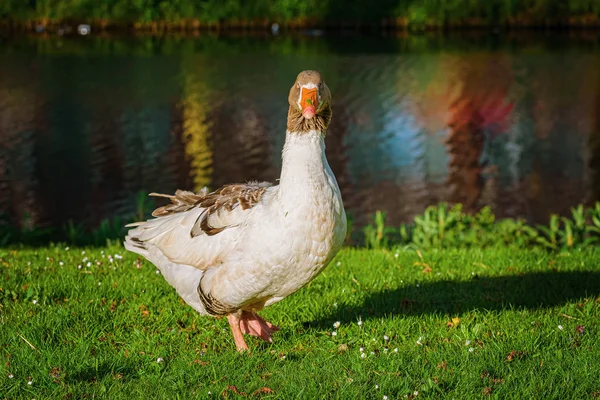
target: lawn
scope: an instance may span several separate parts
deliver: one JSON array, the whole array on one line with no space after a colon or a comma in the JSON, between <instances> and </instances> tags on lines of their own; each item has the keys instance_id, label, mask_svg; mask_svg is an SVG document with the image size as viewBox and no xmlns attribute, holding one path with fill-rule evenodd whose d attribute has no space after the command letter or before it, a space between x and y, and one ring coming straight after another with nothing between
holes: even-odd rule
<instances>
[{"instance_id":1,"label":"lawn","mask_svg":"<svg viewBox=\"0 0 600 400\"><path fill-rule=\"evenodd\" d=\"M491 249L417 251L411 248L392 250L344 249L320 276L301 291L264 311L262 316L282 327L271 345L248 337L250 353L237 354L226 320L201 317L183 303L151 264L139 260L119 246L81 249L61 246L32 249L0 250L0 398L111 398L339 398L504 398L600 398L600 250L592 248L559 254L537 250Z\"/></svg>"}]
</instances>

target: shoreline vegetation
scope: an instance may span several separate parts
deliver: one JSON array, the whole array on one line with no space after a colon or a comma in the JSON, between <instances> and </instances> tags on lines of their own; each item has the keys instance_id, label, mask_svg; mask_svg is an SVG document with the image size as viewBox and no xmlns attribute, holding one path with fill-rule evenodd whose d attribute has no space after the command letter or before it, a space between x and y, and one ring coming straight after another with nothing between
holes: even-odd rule
<instances>
[{"instance_id":1,"label":"shoreline vegetation","mask_svg":"<svg viewBox=\"0 0 600 400\"><path fill-rule=\"evenodd\" d=\"M534 0L526 2L515 0L491 0L484 2L470 2L466 0L437 0L417 1L381 0L375 7L365 0L353 0L349 1L331 0L286 1L274 4L266 0L258 0L246 3L238 0L206 0L202 1L176 0L119 0L112 2L99 2L91 0L39 0L27 2L20 0L4 0L0 6L0 28L18 31L66 31L82 24L90 25L94 30L174 31L205 30L299 30L303 29L396 30L416 31L473 28L514 29L526 28L549 29L580 28L600 28L600 2L593 0L578 0L566 2L555 0Z\"/></svg>"},{"instance_id":2,"label":"shoreline vegetation","mask_svg":"<svg viewBox=\"0 0 600 400\"><path fill-rule=\"evenodd\" d=\"M550 215L547 224L531 224L524 220L511 218L498 219L488 206L475 213L466 213L461 204L450 205L442 202L426 208L423 213L415 216L412 223L393 226L386 223L386 213L379 211L372 215L370 220L365 226L358 226L351 215L348 219L348 230L345 246L362 247L375 250L388 249L399 246L420 249L445 248L490 248L541 249L551 251L560 251L600 246L600 201L589 207L581 205L571 208L570 215L562 216L555 214ZM83 224L77 224L70 220L60 228L39 228L33 227L28 229L13 227L5 221L0 226L0 247L44 246L50 243L62 243L78 246L103 246L122 242L127 230L126 224L147 219L154 205L143 193L138 193L137 214L122 218L105 219L95 228L91 229Z\"/></svg>"}]
</instances>

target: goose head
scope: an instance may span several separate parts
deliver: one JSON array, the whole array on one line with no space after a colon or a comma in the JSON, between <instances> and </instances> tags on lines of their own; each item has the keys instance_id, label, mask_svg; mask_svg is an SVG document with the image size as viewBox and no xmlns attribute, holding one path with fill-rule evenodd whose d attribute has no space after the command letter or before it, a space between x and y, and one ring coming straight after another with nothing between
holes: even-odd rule
<instances>
[{"instance_id":1,"label":"goose head","mask_svg":"<svg viewBox=\"0 0 600 400\"><path fill-rule=\"evenodd\" d=\"M290 107L288 115L288 130L299 133L303 131L315 130L324 133L328 126L331 116L330 101L331 103L331 92L318 71L310 70L306 70L299 74L290 90L288 99Z\"/></svg>"}]
</instances>

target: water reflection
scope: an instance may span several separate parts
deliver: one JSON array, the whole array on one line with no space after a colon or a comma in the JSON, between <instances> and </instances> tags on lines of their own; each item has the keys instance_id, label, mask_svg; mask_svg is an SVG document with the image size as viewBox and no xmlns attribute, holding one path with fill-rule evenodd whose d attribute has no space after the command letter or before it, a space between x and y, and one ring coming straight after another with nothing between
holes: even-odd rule
<instances>
[{"instance_id":1,"label":"water reflection","mask_svg":"<svg viewBox=\"0 0 600 400\"><path fill-rule=\"evenodd\" d=\"M443 200L463 203L471 212L489 204L499 216L522 216L536 222L545 222L550 212L566 212L571 205L600 199L600 60L598 39L493 37L419 37L221 38L203 37L31 39L23 38L5 43L0 53L0 205L4 220L18 227L63 226L69 219L96 225L104 218L136 214L136 193L219 186L229 182L276 179L281 165L280 154L284 139L288 89L294 76L303 68L321 69L334 95L334 117L326 141L329 160L341 186L347 209L360 225L377 209L387 211L391 223L407 222L428 205Z\"/></svg>"}]
</instances>

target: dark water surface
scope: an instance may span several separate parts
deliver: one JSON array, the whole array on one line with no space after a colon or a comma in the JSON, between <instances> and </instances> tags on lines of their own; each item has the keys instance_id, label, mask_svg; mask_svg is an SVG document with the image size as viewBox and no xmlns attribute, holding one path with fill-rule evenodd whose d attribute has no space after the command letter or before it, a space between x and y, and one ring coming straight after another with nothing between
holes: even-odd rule
<instances>
[{"instance_id":1,"label":"dark water surface","mask_svg":"<svg viewBox=\"0 0 600 400\"><path fill-rule=\"evenodd\" d=\"M600 199L600 38L592 32L578 38L565 33L549 36L541 34L374 37L348 36L240 37L146 37L22 38L0 41L0 213L14 227L60 227L70 220L95 226L103 219L136 214L138 192L173 192L176 188L198 189L206 184L213 189L227 182L278 179L286 123L287 93L297 73L305 68L321 70L333 93L333 120L327 138L328 157L342 189L347 210L362 224L374 210L386 210L389 223L407 222L428 205L444 200L463 203L470 211L489 204L499 217L524 217L533 222L546 222L550 212L566 213L571 205Z\"/></svg>"}]
</instances>

